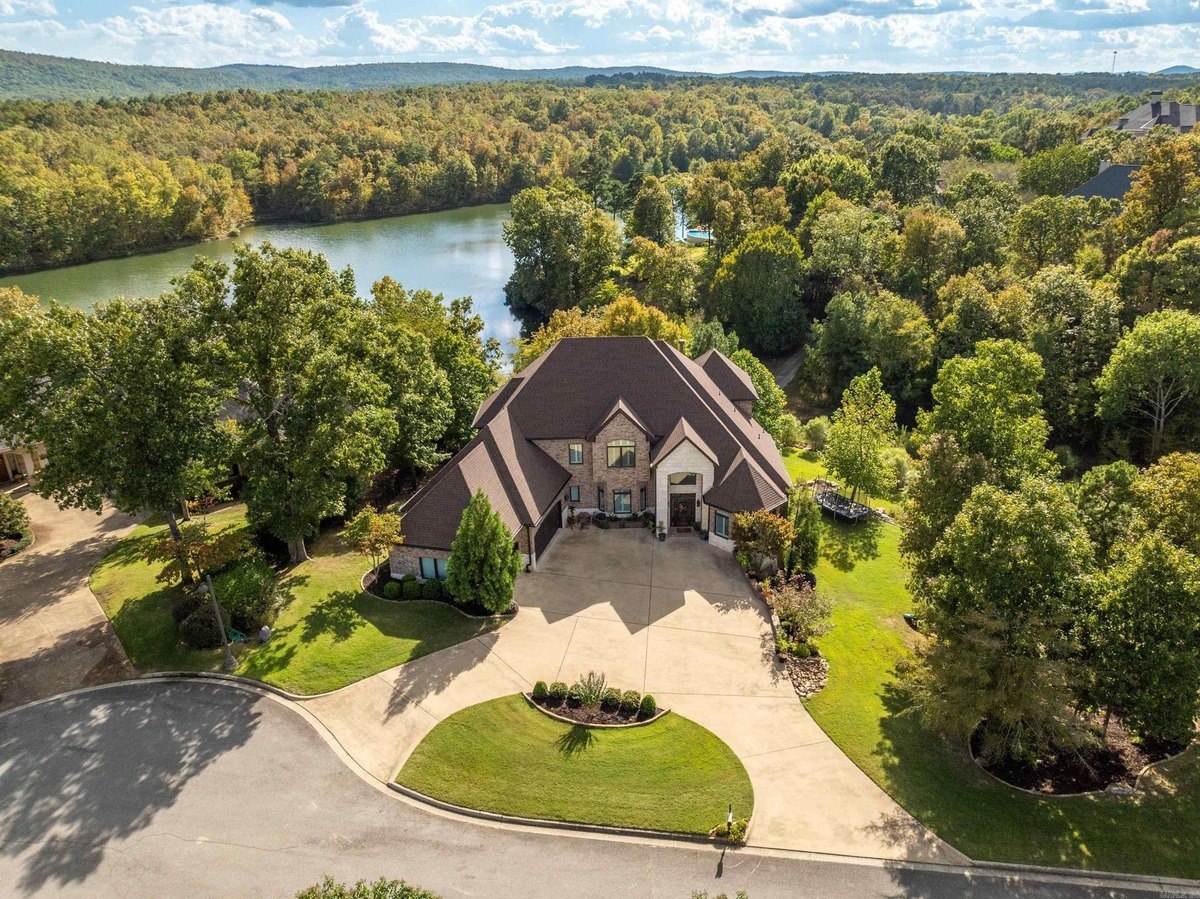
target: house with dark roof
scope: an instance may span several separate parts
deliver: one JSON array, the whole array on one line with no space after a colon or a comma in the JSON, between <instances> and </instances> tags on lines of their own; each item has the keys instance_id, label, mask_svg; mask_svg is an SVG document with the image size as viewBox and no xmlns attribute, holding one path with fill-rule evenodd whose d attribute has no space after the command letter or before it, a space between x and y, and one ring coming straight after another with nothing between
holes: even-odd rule
<instances>
[{"instance_id":1,"label":"house with dark roof","mask_svg":"<svg viewBox=\"0 0 1200 899\"><path fill-rule=\"evenodd\" d=\"M1141 166L1114 164L1103 160L1097 174L1082 184L1067 193L1066 197L1081 197L1085 199L1097 198L1121 200L1133 185L1134 176Z\"/></svg>"},{"instance_id":2,"label":"house with dark roof","mask_svg":"<svg viewBox=\"0 0 1200 899\"><path fill-rule=\"evenodd\" d=\"M1123 115L1099 129L1094 129L1085 133L1084 137L1090 136L1098 130L1113 130L1143 135L1156 126L1167 126L1180 133L1190 132L1197 125L1197 105L1162 100L1162 91L1152 91L1148 102Z\"/></svg>"},{"instance_id":3,"label":"house with dark roof","mask_svg":"<svg viewBox=\"0 0 1200 899\"><path fill-rule=\"evenodd\" d=\"M791 487L791 478L772 439L750 415L757 393L747 373L714 349L693 361L669 343L644 337L564 338L484 400L475 418L476 435L428 481L402 508L405 543L392 549L390 563L392 577L444 578L448 555L462 513L475 490L482 489L513 534L527 564L533 569L574 510L620 517L651 513L657 523L670 530L703 528L715 546L732 551L731 520L736 512L783 507Z\"/></svg>"}]
</instances>

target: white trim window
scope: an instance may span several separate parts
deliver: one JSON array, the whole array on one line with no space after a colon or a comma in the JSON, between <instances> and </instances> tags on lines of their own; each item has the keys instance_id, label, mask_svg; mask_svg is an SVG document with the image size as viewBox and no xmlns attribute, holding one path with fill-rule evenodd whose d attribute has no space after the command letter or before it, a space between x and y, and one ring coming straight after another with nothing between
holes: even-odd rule
<instances>
[{"instance_id":1,"label":"white trim window","mask_svg":"<svg viewBox=\"0 0 1200 899\"><path fill-rule=\"evenodd\" d=\"M419 557L421 577L427 580L445 580L447 576L447 559L428 557Z\"/></svg>"},{"instance_id":2,"label":"white trim window","mask_svg":"<svg viewBox=\"0 0 1200 899\"><path fill-rule=\"evenodd\" d=\"M727 539L730 539L730 516L726 513L714 509L713 528L713 532L716 536Z\"/></svg>"}]
</instances>

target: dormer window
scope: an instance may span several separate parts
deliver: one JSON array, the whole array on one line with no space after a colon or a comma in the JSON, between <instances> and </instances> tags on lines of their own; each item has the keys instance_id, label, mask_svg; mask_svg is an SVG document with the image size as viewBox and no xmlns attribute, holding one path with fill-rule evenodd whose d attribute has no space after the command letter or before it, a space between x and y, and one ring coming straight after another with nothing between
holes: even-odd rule
<instances>
[{"instance_id":1,"label":"dormer window","mask_svg":"<svg viewBox=\"0 0 1200 899\"><path fill-rule=\"evenodd\" d=\"M607 445L607 459L609 468L618 468L635 467L635 443L630 440L622 439L611 441Z\"/></svg>"}]
</instances>

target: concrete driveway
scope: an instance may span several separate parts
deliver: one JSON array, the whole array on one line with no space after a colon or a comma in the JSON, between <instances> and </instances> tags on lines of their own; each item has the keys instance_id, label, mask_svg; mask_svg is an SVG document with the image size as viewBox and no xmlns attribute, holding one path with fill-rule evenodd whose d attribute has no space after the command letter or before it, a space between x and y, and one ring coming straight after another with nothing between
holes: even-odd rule
<instances>
[{"instance_id":1,"label":"concrete driveway","mask_svg":"<svg viewBox=\"0 0 1200 899\"><path fill-rule=\"evenodd\" d=\"M0 710L76 688L128 677L134 673L119 642L87 583L92 567L105 551L134 525L132 517L107 509L101 514L73 509L63 510L22 486L11 492L25 504L33 524L36 541L32 547L0 563Z\"/></svg>"},{"instance_id":2,"label":"concrete driveway","mask_svg":"<svg viewBox=\"0 0 1200 899\"><path fill-rule=\"evenodd\" d=\"M966 858L931 834L890 799L833 744L807 713L784 672L775 664L767 612L730 557L690 534L674 535L661 544L646 529L563 531L536 572L520 577L517 590L521 613L500 630L302 703L332 731L342 747L379 780L391 780L423 736L442 718L476 702L529 689L536 680L571 682L588 671L604 672L613 686L653 693L660 704L701 723L726 741L745 763L754 787L756 808L749 836L751 845L880 858L961 862Z\"/></svg>"}]
</instances>

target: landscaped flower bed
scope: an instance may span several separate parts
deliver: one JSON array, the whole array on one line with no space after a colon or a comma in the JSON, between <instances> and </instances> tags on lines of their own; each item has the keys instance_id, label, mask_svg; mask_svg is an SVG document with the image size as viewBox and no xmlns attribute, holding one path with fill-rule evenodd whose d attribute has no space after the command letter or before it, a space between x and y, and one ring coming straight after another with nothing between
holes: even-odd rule
<instances>
[{"instance_id":1,"label":"landscaped flower bed","mask_svg":"<svg viewBox=\"0 0 1200 899\"><path fill-rule=\"evenodd\" d=\"M570 686L558 680L548 685L543 681L537 681L529 697L534 704L560 718L586 725L611 726L631 725L653 720L667 711L658 709L654 696L631 690L622 691L607 684L605 675L590 672Z\"/></svg>"},{"instance_id":2,"label":"landscaped flower bed","mask_svg":"<svg viewBox=\"0 0 1200 899\"><path fill-rule=\"evenodd\" d=\"M33 534L29 518L22 504L7 494L0 493L0 560L12 555L28 547L33 541Z\"/></svg>"},{"instance_id":3,"label":"landscaped flower bed","mask_svg":"<svg viewBox=\"0 0 1200 899\"><path fill-rule=\"evenodd\" d=\"M1115 715L1105 728L1096 723L1097 740L1096 745L1030 763L1007 760L987 762L977 756L980 748L978 728L970 741L971 756L981 768L1000 781L1026 791L1046 795L1066 796L1095 791L1130 792L1137 784L1138 778L1149 766L1177 755L1187 747L1160 743L1150 744L1136 740Z\"/></svg>"},{"instance_id":4,"label":"landscaped flower bed","mask_svg":"<svg viewBox=\"0 0 1200 899\"><path fill-rule=\"evenodd\" d=\"M831 612L831 604L815 592L815 577L802 571L790 575L780 572L773 578L754 585L771 610L773 629L775 633L777 656L784 665L798 695L802 698L807 698L822 689L827 682L829 666L816 647L815 639L828 631Z\"/></svg>"},{"instance_id":5,"label":"landscaped flower bed","mask_svg":"<svg viewBox=\"0 0 1200 899\"><path fill-rule=\"evenodd\" d=\"M457 601L447 588L444 582L432 579L421 581L411 574L398 580L391 577L388 562L377 569L367 572L362 581L364 591L379 598L391 601L406 601L421 600L446 604L469 616L479 618L492 618L511 617L517 613L518 605L514 600L508 609L501 613L494 613L478 604L465 604Z\"/></svg>"}]
</instances>

